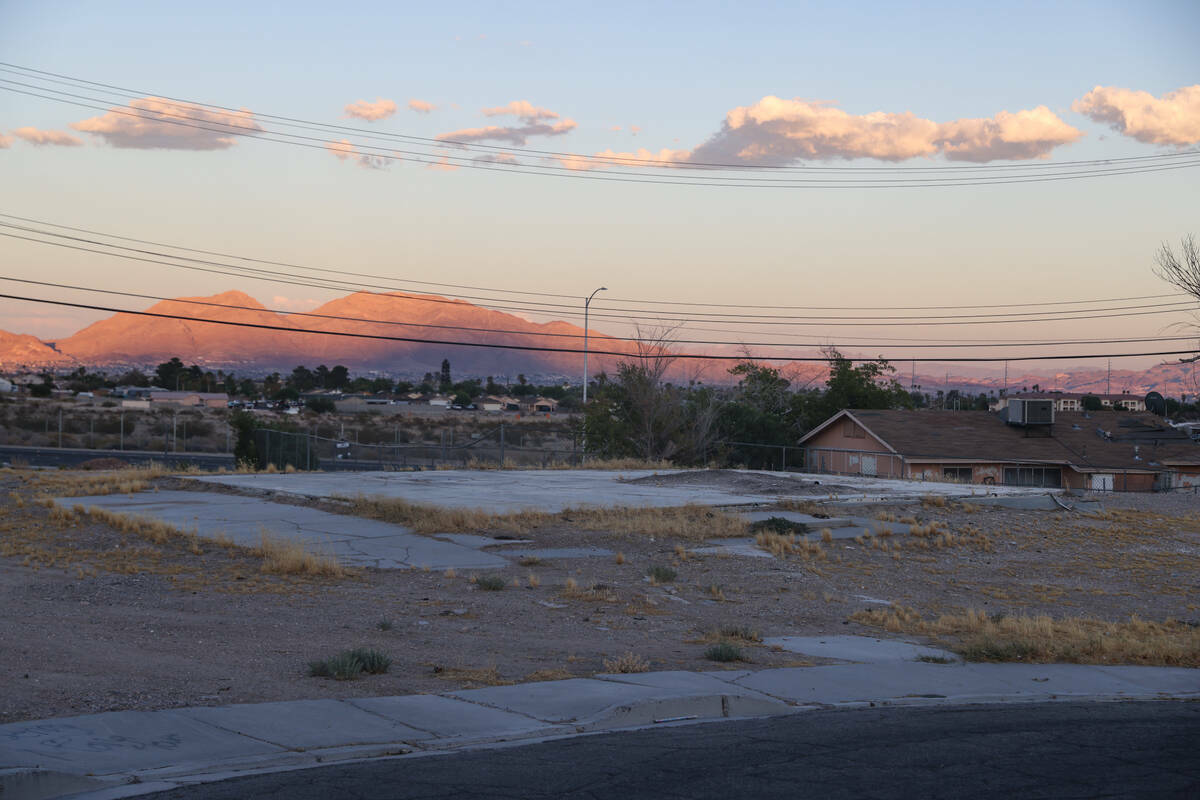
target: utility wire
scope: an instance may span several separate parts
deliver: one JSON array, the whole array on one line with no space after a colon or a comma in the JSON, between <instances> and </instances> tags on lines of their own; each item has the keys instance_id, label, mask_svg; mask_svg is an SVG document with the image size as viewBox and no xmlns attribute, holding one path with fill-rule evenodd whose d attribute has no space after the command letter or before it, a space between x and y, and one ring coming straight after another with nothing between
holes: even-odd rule
<instances>
[{"instance_id":1,"label":"utility wire","mask_svg":"<svg viewBox=\"0 0 1200 800\"><path fill-rule=\"evenodd\" d=\"M226 320L218 320L157 312L129 310L104 306L0 293L0 298L80 309L254 329L350 338L492 349L583 354L583 349L557 347L440 340L338 331L329 331ZM1013 361L1085 360L1108 358L1192 355L1195 350L1131 353L1101 353L1097 354L971 357L923 357L919 360L924 363L975 363ZM673 360L677 359L723 361L826 362L828 357L816 357L701 354L671 352L656 346L654 356ZM588 349L589 354L637 358L635 353L606 350L594 350ZM894 358L897 362L915 360L907 358ZM875 359L846 359L859 362Z\"/></svg>"},{"instance_id":2,"label":"utility wire","mask_svg":"<svg viewBox=\"0 0 1200 800\"><path fill-rule=\"evenodd\" d=\"M245 136L262 141L321 149L352 147L345 155L392 160L410 160L426 165L437 166L453 161L462 168L600 181L693 186L728 186L773 188L923 188L1045 182L1175 170L1200 166L1200 159L1164 165L1138 165L1088 169L1073 168L1065 172L1030 175L953 178L870 178L866 179L816 178L749 178L706 175L703 180L664 174L636 178L637 173L604 171L607 174L581 174L579 170L567 166L529 165L511 166L496 160L487 165L477 160L446 154L414 153L410 151L383 151L375 145L350 143L275 131L268 137L262 128L211 120L205 126L179 121L198 118L155 110L147 114L116 108L109 108L0 85L4 90L165 124L181 125L226 135ZM72 94L42 87L34 88L66 96ZM26 84L0 79L0 83ZM102 99L87 98L97 102L106 102Z\"/></svg>"},{"instance_id":3,"label":"utility wire","mask_svg":"<svg viewBox=\"0 0 1200 800\"><path fill-rule=\"evenodd\" d=\"M620 155L588 155L570 152L431 138L345 125L334 124L264 113L254 112L254 117L351 133L369 138L390 139L424 143L434 147L453 145L465 149L490 151L494 154L552 157L625 165L741 170L858 172L914 172L988 170L1027 170L1063 166L1088 166L1185 157L1200 151L1192 151L1131 157L1022 164L938 165L912 167L896 166L874 166L868 167L834 166L827 167L705 162L682 162ZM0 71L76 88L89 87L104 89L135 99L150 97L176 105L217 110L232 113L245 113L243 109L168 96L161 93L132 89L0 61Z\"/></svg>"},{"instance_id":4,"label":"utility wire","mask_svg":"<svg viewBox=\"0 0 1200 800\"><path fill-rule=\"evenodd\" d=\"M748 308L778 310L839 311L909 311L1044 307L1067 305L1079 305L1152 299L1177 298L1188 297L1186 293L1175 292L1163 294L1025 303L969 305L899 306L867 306L859 307L713 303L670 300L607 298L608 302L639 303L656 305L727 308ZM290 262L277 261L201 249L126 236L1 212L0 217L91 235L188 252L293 269L384 280L389 276L322 267L307 266ZM479 291L582 300L584 296L578 295L443 283L404 278L396 280L412 284Z\"/></svg>"},{"instance_id":5,"label":"utility wire","mask_svg":"<svg viewBox=\"0 0 1200 800\"><path fill-rule=\"evenodd\" d=\"M689 322L698 320L711 324L746 323L764 325L890 327L904 325L963 325L1057 321L1173 313L1195 307L1194 301L1175 302L1060 311L1038 311L995 314L899 316L879 315L865 317L764 315L698 313L683 317L665 316L653 310L606 307L590 315L595 317L625 319L632 315L642 315L660 322ZM0 222L0 226L140 254L134 256L52 241L47 241L0 231L1 236L127 259L199 271L345 291L364 286L403 292L405 288L327 280L320 284L295 281L290 276L270 270L244 267L128 247ZM486 305L481 307L580 316L574 305L529 302L523 305ZM416 296L417 301L462 305L462 301ZM490 302L494 298L472 298L468 294L467 298ZM617 311L625 313L607 314L602 311ZM1077 312L1119 312L1114 314ZM1035 314L1042 314L1041 318L1030 318ZM162 257L176 260L161 261ZM193 262L181 264L175 261Z\"/></svg>"},{"instance_id":6,"label":"utility wire","mask_svg":"<svg viewBox=\"0 0 1200 800\"><path fill-rule=\"evenodd\" d=\"M585 336L581 333L563 333L408 322L289 310L221 303L190 298L178 298L4 276L0 276L1 281L91 293L200 306L235 311L243 311L349 322L363 324L388 325L493 334L504 334L581 340ZM898 347L917 349L939 349L980 347L987 348L1016 346L1045 347L1075 344L1107 344L1170 341L1193 341L1195 336L1175 336L1171 337L1131 337L1108 339L1014 342L911 344L880 343L854 345L866 349L894 349ZM781 348L809 347L822 348L826 343L768 342L682 339L671 338L672 344L727 345ZM648 340L593 332L588 337L593 339L637 343L644 343Z\"/></svg>"}]
</instances>

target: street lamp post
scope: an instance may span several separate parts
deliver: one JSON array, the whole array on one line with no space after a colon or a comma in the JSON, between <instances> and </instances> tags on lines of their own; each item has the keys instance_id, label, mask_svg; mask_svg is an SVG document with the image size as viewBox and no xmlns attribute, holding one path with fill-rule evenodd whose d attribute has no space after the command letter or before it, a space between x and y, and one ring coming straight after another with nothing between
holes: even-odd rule
<instances>
[{"instance_id":1,"label":"street lamp post","mask_svg":"<svg viewBox=\"0 0 1200 800\"><path fill-rule=\"evenodd\" d=\"M590 294L585 302L584 348L583 394L583 405L586 406L587 400L589 376L588 369L588 312L590 303L596 294L601 291L607 291L606 287L599 287Z\"/></svg>"}]
</instances>

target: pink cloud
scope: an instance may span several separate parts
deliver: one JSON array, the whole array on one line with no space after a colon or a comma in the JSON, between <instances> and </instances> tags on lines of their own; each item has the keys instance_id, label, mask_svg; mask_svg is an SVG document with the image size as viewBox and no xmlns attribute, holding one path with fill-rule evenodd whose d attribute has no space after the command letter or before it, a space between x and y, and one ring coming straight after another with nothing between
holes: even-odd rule
<instances>
[{"instance_id":1,"label":"pink cloud","mask_svg":"<svg viewBox=\"0 0 1200 800\"><path fill-rule=\"evenodd\" d=\"M368 121L376 121L388 118L396 113L398 107L394 101L378 97L374 103L360 100L347 104L344 109L347 116L362 119Z\"/></svg>"},{"instance_id":2,"label":"pink cloud","mask_svg":"<svg viewBox=\"0 0 1200 800\"><path fill-rule=\"evenodd\" d=\"M407 105L409 109L421 113L429 113L436 109L436 105L429 102L414 98L409 100Z\"/></svg>"},{"instance_id":3,"label":"pink cloud","mask_svg":"<svg viewBox=\"0 0 1200 800\"><path fill-rule=\"evenodd\" d=\"M1200 142L1200 84L1177 89L1157 98L1147 92L1113 87L1096 86L1082 98L1073 103L1072 110L1087 116L1095 122L1108 123L1111 128L1125 135L1146 143L1182 146Z\"/></svg>"},{"instance_id":4,"label":"pink cloud","mask_svg":"<svg viewBox=\"0 0 1200 800\"><path fill-rule=\"evenodd\" d=\"M641 127L637 125L630 125L630 130L635 136L642 131Z\"/></svg>"},{"instance_id":5,"label":"pink cloud","mask_svg":"<svg viewBox=\"0 0 1200 800\"><path fill-rule=\"evenodd\" d=\"M239 135L250 135L263 131L249 110L225 111L154 97L131 100L127 107L115 107L103 115L72 123L71 128L100 137L113 147L139 149L219 150L233 147Z\"/></svg>"},{"instance_id":6,"label":"pink cloud","mask_svg":"<svg viewBox=\"0 0 1200 800\"><path fill-rule=\"evenodd\" d=\"M0 134L0 149L6 149L10 147L14 138Z\"/></svg>"},{"instance_id":7,"label":"pink cloud","mask_svg":"<svg viewBox=\"0 0 1200 800\"><path fill-rule=\"evenodd\" d=\"M33 127L21 127L12 132L14 136L34 145L41 146L83 146L83 140L61 131L49 130L40 130Z\"/></svg>"},{"instance_id":8,"label":"pink cloud","mask_svg":"<svg viewBox=\"0 0 1200 800\"><path fill-rule=\"evenodd\" d=\"M719 132L695 149L690 160L697 162L781 165L803 159L872 158L894 162L943 153L950 159L983 162L1000 159L1044 158L1057 146L1071 143L1083 135L1042 106L1013 114L1005 111L986 119L962 119L942 124L907 113L874 112L862 115L850 114L828 103L766 96L754 104L729 110Z\"/></svg>"},{"instance_id":9,"label":"pink cloud","mask_svg":"<svg viewBox=\"0 0 1200 800\"><path fill-rule=\"evenodd\" d=\"M528 123L534 122L545 119L558 119L560 115L548 109L537 107L524 100L517 100L503 106L483 109L482 113L487 116L513 115Z\"/></svg>"},{"instance_id":10,"label":"pink cloud","mask_svg":"<svg viewBox=\"0 0 1200 800\"><path fill-rule=\"evenodd\" d=\"M438 171L454 171L459 169L459 165L455 164L449 162L447 156L443 155L437 162L428 164L426 165L426 169Z\"/></svg>"},{"instance_id":11,"label":"pink cloud","mask_svg":"<svg viewBox=\"0 0 1200 800\"><path fill-rule=\"evenodd\" d=\"M598 168L645 167L667 167L679 164L686 164L692 154L689 150L676 150L664 148L656 153L641 147L636 152L618 152L608 149L595 153L593 157L571 156L561 157L556 160L567 168L575 170L588 170Z\"/></svg>"},{"instance_id":12,"label":"pink cloud","mask_svg":"<svg viewBox=\"0 0 1200 800\"><path fill-rule=\"evenodd\" d=\"M614 125L610 127L610 130L614 132L620 132L623 128L619 125Z\"/></svg>"},{"instance_id":13,"label":"pink cloud","mask_svg":"<svg viewBox=\"0 0 1200 800\"><path fill-rule=\"evenodd\" d=\"M442 141L455 142L471 142L491 140L509 142L514 145L524 145L530 136L556 136L566 134L577 127L577 123L569 118L555 124L534 123L517 126L490 126L462 129L439 134L435 138Z\"/></svg>"},{"instance_id":14,"label":"pink cloud","mask_svg":"<svg viewBox=\"0 0 1200 800\"><path fill-rule=\"evenodd\" d=\"M381 169L388 165L390 159L376 154L364 153L356 149L352 143L346 139L335 141L326 142L325 147L340 161L353 161L361 167L371 169Z\"/></svg>"}]
</instances>

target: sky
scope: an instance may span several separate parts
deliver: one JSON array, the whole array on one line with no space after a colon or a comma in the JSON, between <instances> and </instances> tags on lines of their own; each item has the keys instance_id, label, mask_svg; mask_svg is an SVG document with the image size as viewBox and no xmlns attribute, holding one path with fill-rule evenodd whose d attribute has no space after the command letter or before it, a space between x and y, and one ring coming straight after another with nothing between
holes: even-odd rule
<instances>
[{"instance_id":1,"label":"sky","mask_svg":"<svg viewBox=\"0 0 1200 800\"><path fill-rule=\"evenodd\" d=\"M0 61L134 90L127 98L93 86L100 108L85 108L3 89L32 91L29 74L2 73L0 99L0 213L125 236L277 261L357 271L418 291L426 281L570 296L556 314L523 312L529 319L576 319L583 295L608 286L593 304L592 328L624 335L632 326L627 308L663 301L747 306L709 312L847 316L869 311L771 311L770 306L852 307L987 306L1162 295L1172 290L1152 273L1154 251L1200 229L1200 167L1056 182L905 188L668 185L604 180L591 156L665 161L654 175L679 177L688 163L780 168L991 167L1041 170L1064 162L1178 156L1200 143L1200 5L1192 1L1110 3L922 3L458 4L206 2L182 13L178 4L1 0ZM952 351L905 350L903 338L956 343L1177 335L1195 315L1177 312L1023 324L915 326L783 325L692 321L676 335L734 341L822 342L898 361ZM168 296L201 296L239 288L271 307L305 311L344 292L187 271L0 237L0 275ZM106 314L0 300L0 329L54 339ZM232 137L109 112L154 116L159 96L244 110L194 113L263 130L261 138ZM576 155L516 157L536 174L472 168L499 165L445 141ZM350 127L366 134L289 129L312 137L303 148L261 140L281 127L264 114ZM4 293L87 301L96 295L1 282ZM1186 347L1165 343L1036 349L1040 352L1130 352ZM423 144L370 152L360 145L372 133L422 137ZM1018 356L1034 350L1016 346L952 352ZM796 175L785 170L719 173L757 179ZM1153 358L1124 358L1113 367L1148 366ZM853 179L889 173L827 173ZM1159 298L1095 306L1162 303Z\"/></svg>"}]
</instances>

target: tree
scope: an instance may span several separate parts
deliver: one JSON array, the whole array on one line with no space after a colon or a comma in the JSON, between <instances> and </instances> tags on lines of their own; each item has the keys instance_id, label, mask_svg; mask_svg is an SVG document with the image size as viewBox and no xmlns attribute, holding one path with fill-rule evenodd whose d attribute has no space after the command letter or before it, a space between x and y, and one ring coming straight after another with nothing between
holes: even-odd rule
<instances>
[{"instance_id":1,"label":"tree","mask_svg":"<svg viewBox=\"0 0 1200 800\"><path fill-rule=\"evenodd\" d=\"M800 395L798 414L803 420L805 428L812 428L843 409L870 409L911 408L914 404L909 394L893 376L895 369L883 358L872 361L865 361L856 366L832 346L823 350L831 368L825 392L818 395Z\"/></svg>"},{"instance_id":2,"label":"tree","mask_svg":"<svg viewBox=\"0 0 1200 800\"><path fill-rule=\"evenodd\" d=\"M155 371L155 384L165 389L174 390L181 386L180 382L187 368L178 357L172 357L169 361L159 364Z\"/></svg>"},{"instance_id":3,"label":"tree","mask_svg":"<svg viewBox=\"0 0 1200 800\"><path fill-rule=\"evenodd\" d=\"M118 385L141 387L148 387L150 384L148 377L135 368L120 377L117 381Z\"/></svg>"},{"instance_id":4,"label":"tree","mask_svg":"<svg viewBox=\"0 0 1200 800\"><path fill-rule=\"evenodd\" d=\"M1181 251L1179 255L1166 243L1162 244L1155 257L1156 265L1155 273L1162 279L1172 284L1183 292L1200 300L1200 248L1194 236L1189 234L1181 240Z\"/></svg>"},{"instance_id":5,"label":"tree","mask_svg":"<svg viewBox=\"0 0 1200 800\"><path fill-rule=\"evenodd\" d=\"M297 366L293 370L288 379L289 386L299 392L305 392L310 390L316 386L316 376L310 370L303 366Z\"/></svg>"},{"instance_id":6,"label":"tree","mask_svg":"<svg viewBox=\"0 0 1200 800\"><path fill-rule=\"evenodd\" d=\"M443 359L441 366L440 379L440 391L445 392L450 390L452 386L450 363L447 359Z\"/></svg>"},{"instance_id":7,"label":"tree","mask_svg":"<svg viewBox=\"0 0 1200 800\"><path fill-rule=\"evenodd\" d=\"M329 388L338 389L342 388L348 385L350 381L348 368L342 365L335 365L329 372L327 381Z\"/></svg>"},{"instance_id":8,"label":"tree","mask_svg":"<svg viewBox=\"0 0 1200 800\"><path fill-rule=\"evenodd\" d=\"M311 397L306 402L306 408L312 412L320 414L336 412L336 405L333 400L326 397Z\"/></svg>"},{"instance_id":9,"label":"tree","mask_svg":"<svg viewBox=\"0 0 1200 800\"><path fill-rule=\"evenodd\" d=\"M1084 396L1081 400L1081 404L1084 411L1101 411L1103 408L1103 404L1100 398L1094 395L1089 394Z\"/></svg>"}]
</instances>

